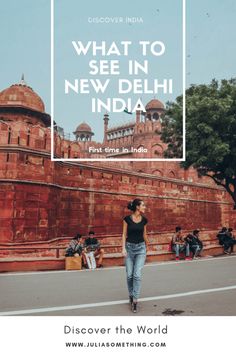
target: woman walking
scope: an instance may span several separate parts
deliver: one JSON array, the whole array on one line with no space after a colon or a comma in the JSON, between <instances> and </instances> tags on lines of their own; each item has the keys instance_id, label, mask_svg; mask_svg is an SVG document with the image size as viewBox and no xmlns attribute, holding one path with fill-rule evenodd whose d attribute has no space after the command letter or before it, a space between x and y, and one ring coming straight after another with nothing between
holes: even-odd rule
<instances>
[{"instance_id":1,"label":"woman walking","mask_svg":"<svg viewBox=\"0 0 236 354\"><path fill-rule=\"evenodd\" d=\"M132 211L132 214L125 217L123 221L123 234L122 238L123 242L122 252L125 258L127 280L127 284L129 293L129 299L131 306L132 312L137 312L137 302L140 294L141 284L141 280L142 270L145 263L147 249L147 245L148 241L147 239L146 230L147 218L143 215L145 211L146 207L144 203L141 199L135 199L128 204L127 208Z\"/></svg>"}]
</instances>

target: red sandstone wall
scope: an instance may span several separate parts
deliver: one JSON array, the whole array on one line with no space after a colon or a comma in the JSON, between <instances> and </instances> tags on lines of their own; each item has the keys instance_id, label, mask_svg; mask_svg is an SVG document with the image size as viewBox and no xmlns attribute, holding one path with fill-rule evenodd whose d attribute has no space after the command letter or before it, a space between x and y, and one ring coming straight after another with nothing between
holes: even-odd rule
<instances>
[{"instance_id":1,"label":"red sandstone wall","mask_svg":"<svg viewBox=\"0 0 236 354\"><path fill-rule=\"evenodd\" d=\"M221 224L227 224L231 223L229 208L231 204L225 200L225 193L218 189L212 189L190 184L150 177L143 178L127 173L104 172L93 169L76 167L68 169L67 165L55 164L54 176L50 175L52 186L40 184L6 182L0 184L1 223L0 228L1 242L8 242L46 240L58 237L71 236L79 230L83 233L87 232L89 228L93 228L98 234L117 233L122 231L122 218L127 213L126 206L128 201L137 196L143 198L147 204L147 216L149 220L148 231L171 231L178 224L187 229L192 229L197 227L211 230L220 228ZM30 167L24 171L24 180L34 179Z\"/></svg>"},{"instance_id":2,"label":"red sandstone wall","mask_svg":"<svg viewBox=\"0 0 236 354\"><path fill-rule=\"evenodd\" d=\"M228 225L234 229L234 233L236 236L236 210L233 210L231 205L230 207L225 206L222 213L223 214L222 218L224 219L224 224L225 222L226 226Z\"/></svg>"},{"instance_id":3,"label":"red sandstone wall","mask_svg":"<svg viewBox=\"0 0 236 354\"><path fill-rule=\"evenodd\" d=\"M123 162L120 166L120 170L113 170L118 165L110 162L106 164L98 163L91 166L83 164L51 163L50 158L50 129L29 125L17 123L0 123L0 243L9 242L43 240L47 240L57 237L72 236L76 231L87 232L89 228L94 228L97 233L101 234L121 232L123 216L127 213L126 206L128 201L138 196L144 199L147 204L148 231L172 231L178 223L187 229L198 227L213 230L218 229L222 224L235 226L235 214L232 210L232 203L224 191L215 186L199 185L180 180L182 179L196 181L196 174L193 170L185 171L181 170L177 164L164 162L147 164L138 162L133 164ZM142 169L147 175L129 171ZM60 144L59 149L68 143L58 140ZM9 125L13 130L9 141ZM30 139L26 137L30 128ZM169 179L165 176L180 179Z\"/></svg>"}]
</instances>

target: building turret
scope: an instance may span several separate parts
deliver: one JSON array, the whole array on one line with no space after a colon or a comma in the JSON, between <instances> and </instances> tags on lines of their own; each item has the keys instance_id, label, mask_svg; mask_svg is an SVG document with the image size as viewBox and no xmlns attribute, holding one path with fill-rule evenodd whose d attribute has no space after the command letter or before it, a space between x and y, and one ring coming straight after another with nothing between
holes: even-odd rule
<instances>
[{"instance_id":1,"label":"building turret","mask_svg":"<svg viewBox=\"0 0 236 354\"><path fill-rule=\"evenodd\" d=\"M156 99L153 99L146 105L145 110L146 108L145 120L155 121L159 120L160 117L164 114L165 110L165 108L162 102Z\"/></svg>"},{"instance_id":2,"label":"building turret","mask_svg":"<svg viewBox=\"0 0 236 354\"><path fill-rule=\"evenodd\" d=\"M106 112L106 114L104 114L104 120L103 118L104 122L104 137L103 141L106 142L107 140L107 133L109 120L109 116Z\"/></svg>"},{"instance_id":3,"label":"building turret","mask_svg":"<svg viewBox=\"0 0 236 354\"><path fill-rule=\"evenodd\" d=\"M140 105L139 105L136 111L136 124L139 124L141 120L141 112Z\"/></svg>"},{"instance_id":4,"label":"building turret","mask_svg":"<svg viewBox=\"0 0 236 354\"><path fill-rule=\"evenodd\" d=\"M83 142L84 141L91 141L94 134L91 129L91 127L86 123L84 122L80 124L73 133L75 136L77 141Z\"/></svg>"},{"instance_id":5,"label":"building turret","mask_svg":"<svg viewBox=\"0 0 236 354\"><path fill-rule=\"evenodd\" d=\"M0 112L2 120L6 119L7 121L11 120L16 121L25 121L31 124L39 124L46 127L50 126L51 122L51 118L45 111L45 107L44 103L40 97L32 88L28 86L24 79L24 75L22 75L20 82L9 87L0 92Z\"/></svg>"}]
</instances>

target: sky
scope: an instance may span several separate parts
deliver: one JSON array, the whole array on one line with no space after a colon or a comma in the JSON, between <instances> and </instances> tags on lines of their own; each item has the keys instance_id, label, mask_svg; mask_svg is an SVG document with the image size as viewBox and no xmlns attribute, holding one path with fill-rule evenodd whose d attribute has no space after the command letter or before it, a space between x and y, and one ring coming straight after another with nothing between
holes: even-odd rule
<instances>
[{"instance_id":1,"label":"sky","mask_svg":"<svg viewBox=\"0 0 236 354\"><path fill-rule=\"evenodd\" d=\"M78 40L111 41L131 40L133 44L130 54L130 58L143 61L137 46L140 39L153 41L162 40L166 46L166 53L161 57L148 56L149 64L149 75L140 75L140 78L148 78L151 84L153 78L173 78L174 88L173 95L154 95L163 102L175 99L182 91L182 70L181 63L182 59L181 26L182 21L181 12L181 0L152 0L131 2L126 0L115 2L104 0L97 1L63 0L55 0L55 111L54 118L56 122L64 128L66 133L72 133L81 122L86 121L92 128L95 133L95 140L102 141L103 125L103 113L91 113L91 99L92 95L64 94L64 79L91 78L88 74L88 59L95 59L88 56L83 58L76 55L72 47L71 40ZM2 1L0 17L0 62L0 91L20 81L21 74L25 73L25 80L44 101L47 113L51 113L50 100L50 79L51 75L50 58L50 0L39 0L35 1L27 0L8 0ZM187 53L186 57L187 67L186 74L187 86L193 84L208 83L214 78L219 79L228 79L236 76L236 0L187 0ZM130 16L143 18L144 24L88 24L88 17L123 17ZM110 126L124 123L134 119L134 115L128 115L124 113L110 113ZM116 91L117 79L113 75L111 83L106 93L106 97L121 97ZM134 103L140 97L144 105L155 96L151 94L133 95L129 95ZM120 57L121 78L127 78L126 58Z\"/></svg>"}]
</instances>

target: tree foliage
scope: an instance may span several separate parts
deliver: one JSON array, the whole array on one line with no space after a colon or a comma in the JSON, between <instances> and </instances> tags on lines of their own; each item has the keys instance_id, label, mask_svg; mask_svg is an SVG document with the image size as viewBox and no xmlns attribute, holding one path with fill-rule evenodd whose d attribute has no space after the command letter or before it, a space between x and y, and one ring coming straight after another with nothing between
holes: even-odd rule
<instances>
[{"instance_id":1,"label":"tree foliage","mask_svg":"<svg viewBox=\"0 0 236 354\"><path fill-rule=\"evenodd\" d=\"M186 169L192 166L196 169L200 175L208 176L214 180L217 184L224 187L234 200L234 207L236 210L236 78L229 80L223 80L220 82L213 80L210 85L192 85L186 92L186 161L181 164ZM168 148L166 152L166 157L182 157L182 115L183 99L181 95L174 103L168 103L167 118L163 123L162 136L162 140L168 144Z\"/></svg>"}]
</instances>

